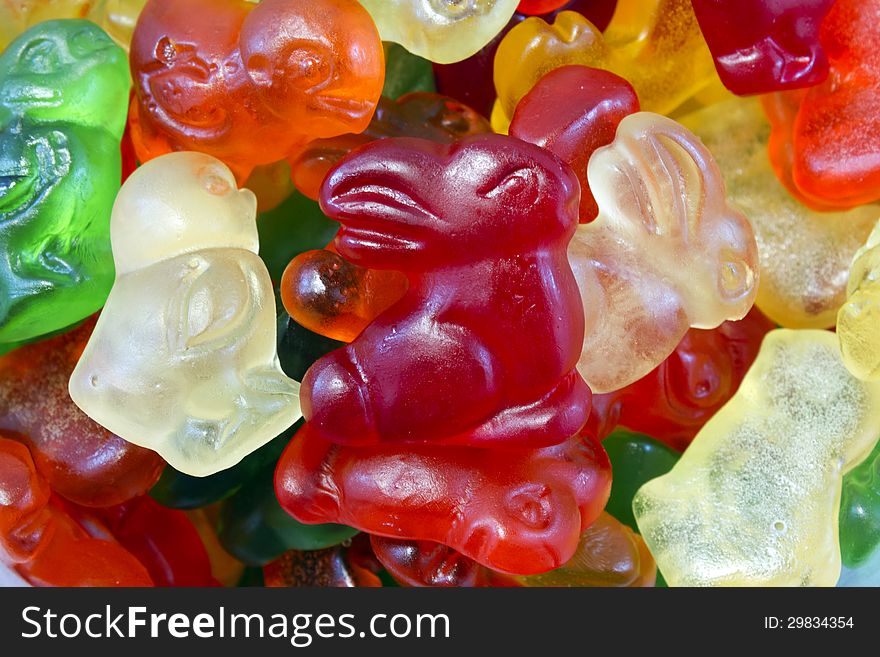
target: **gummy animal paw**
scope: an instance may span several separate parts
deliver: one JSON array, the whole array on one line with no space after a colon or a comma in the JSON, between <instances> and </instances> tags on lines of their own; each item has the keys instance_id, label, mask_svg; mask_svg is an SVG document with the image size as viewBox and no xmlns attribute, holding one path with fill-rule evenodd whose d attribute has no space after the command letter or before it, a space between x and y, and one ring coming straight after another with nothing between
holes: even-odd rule
<instances>
[{"instance_id":1,"label":"gummy animal paw","mask_svg":"<svg viewBox=\"0 0 880 657\"><path fill-rule=\"evenodd\" d=\"M0 251L7 255L0 259L0 343L26 340L61 329L87 317L101 307L112 283L113 273L109 237L109 217L114 195L119 188L121 161L119 146L125 123L125 108L129 85L124 53L96 25L80 19L43 22L18 37L0 56L0 181Z\"/></svg>"},{"instance_id":2,"label":"gummy animal paw","mask_svg":"<svg viewBox=\"0 0 880 657\"><path fill-rule=\"evenodd\" d=\"M714 328L726 320L743 318L752 305L757 289L757 249L751 228L745 217L727 203L719 171L707 149L687 130L670 119L644 112L626 116L619 124L614 142L594 152L589 162L587 177L600 212L595 222L580 225L569 247L569 258L581 291L586 318L586 333L578 368L594 392L611 392L641 378L672 353L689 328Z\"/></svg>"},{"instance_id":3,"label":"gummy animal paw","mask_svg":"<svg viewBox=\"0 0 880 657\"><path fill-rule=\"evenodd\" d=\"M126 182L114 205L111 229L117 279L92 336L70 380L70 395L80 408L99 423L130 442L156 450L180 472L202 477L229 467L285 430L299 418L298 383L282 375L276 352L276 320L273 290L266 267L258 256L254 195L249 190L238 190L230 171L217 160L201 153L183 152L161 157L137 169Z\"/></svg>"},{"instance_id":4,"label":"gummy animal paw","mask_svg":"<svg viewBox=\"0 0 880 657\"><path fill-rule=\"evenodd\" d=\"M638 526L668 583L674 586L713 585L793 586L802 585L833 586L839 577L841 560L837 522L843 476L868 456L880 436L880 383L860 382L844 368L835 334L826 331L778 329L767 335L759 355L736 395L706 424L670 472L643 485L632 502Z\"/></svg>"},{"instance_id":5,"label":"gummy animal paw","mask_svg":"<svg viewBox=\"0 0 880 657\"><path fill-rule=\"evenodd\" d=\"M520 0L360 0L362 4L372 16L383 40L399 43L412 53L441 64L456 62L471 56L492 40L510 20Z\"/></svg>"},{"instance_id":6,"label":"gummy animal paw","mask_svg":"<svg viewBox=\"0 0 880 657\"><path fill-rule=\"evenodd\" d=\"M303 413L324 438L344 444L427 441L463 444L539 446L556 444L575 434L588 418L590 392L575 368L583 339L583 310L565 250L577 223L578 182L570 168L546 150L504 135L474 135L451 145L406 138L384 139L360 148L338 166L325 181L320 200L325 213L342 223L335 243L340 254L358 266L404 271L410 285L402 298L371 322L351 344L324 357L312 366L303 381Z\"/></svg>"},{"instance_id":7,"label":"gummy animal paw","mask_svg":"<svg viewBox=\"0 0 880 657\"><path fill-rule=\"evenodd\" d=\"M867 381L880 381L880 223L879 221L864 247L855 255L850 275L848 289L848 299L839 312L837 322L837 331L844 360L850 372L858 378Z\"/></svg>"},{"instance_id":8,"label":"gummy animal paw","mask_svg":"<svg viewBox=\"0 0 880 657\"><path fill-rule=\"evenodd\" d=\"M266 164L293 156L299 148L312 139L362 131L367 126L380 95L384 76L382 43L368 14L355 0L265 0L257 4L235 0L150 0L139 18L132 42L131 71L136 93L131 106L132 139L140 162L174 150L194 150L208 153L226 162L241 184L256 165ZM192 21L195 14L205 20Z\"/></svg>"}]
</instances>

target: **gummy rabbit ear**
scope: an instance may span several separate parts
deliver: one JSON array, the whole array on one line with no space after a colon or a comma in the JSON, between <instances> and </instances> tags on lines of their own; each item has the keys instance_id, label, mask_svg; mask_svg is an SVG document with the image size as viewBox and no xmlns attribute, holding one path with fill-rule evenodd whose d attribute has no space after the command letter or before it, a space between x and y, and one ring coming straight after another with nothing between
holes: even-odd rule
<instances>
[{"instance_id":1,"label":"gummy rabbit ear","mask_svg":"<svg viewBox=\"0 0 880 657\"><path fill-rule=\"evenodd\" d=\"M588 327L578 368L594 392L608 392L625 386L648 373L671 353L689 328L714 328L726 320L742 319L752 306L757 290L757 247L750 223L727 203L720 173L710 154L694 135L672 120L650 113L635 113L621 120L613 143L594 152L588 167L588 179L600 212L595 222L580 225L568 251L583 298Z\"/></svg>"}]
</instances>

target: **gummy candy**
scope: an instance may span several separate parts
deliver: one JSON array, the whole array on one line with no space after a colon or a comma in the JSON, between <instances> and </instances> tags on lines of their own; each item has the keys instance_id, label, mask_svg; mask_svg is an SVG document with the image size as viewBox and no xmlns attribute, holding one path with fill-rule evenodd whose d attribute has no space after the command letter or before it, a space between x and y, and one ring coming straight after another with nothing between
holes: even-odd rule
<instances>
[{"instance_id":1,"label":"gummy candy","mask_svg":"<svg viewBox=\"0 0 880 657\"><path fill-rule=\"evenodd\" d=\"M68 380L94 327L94 320L89 320L80 327L59 336L22 347L0 358L0 430L8 437L17 439L29 448L38 471L55 493L84 506L111 506L143 494L154 484L165 463L156 453L129 443L100 426L80 411L68 395Z\"/></svg>"},{"instance_id":2,"label":"gummy candy","mask_svg":"<svg viewBox=\"0 0 880 657\"><path fill-rule=\"evenodd\" d=\"M436 86L431 62L409 52L398 44L384 42L383 46L385 61L385 77L382 92L382 97L395 100L409 93L419 92L432 93L436 92Z\"/></svg>"},{"instance_id":3,"label":"gummy candy","mask_svg":"<svg viewBox=\"0 0 880 657\"><path fill-rule=\"evenodd\" d=\"M526 14L535 15L545 14L560 8L568 2L568 0L520 0L516 11Z\"/></svg>"},{"instance_id":4,"label":"gummy candy","mask_svg":"<svg viewBox=\"0 0 880 657\"><path fill-rule=\"evenodd\" d=\"M758 246L760 279L756 300L758 307L775 322L790 328L827 328L834 325L838 311L846 297L846 286L853 256L866 239L880 215L880 205L865 206L847 211L821 212L808 208L791 195L773 174L767 152L770 128L757 101L735 99L700 111L682 118L683 124L694 132L711 151L722 172L729 200L747 216L753 228Z\"/></svg>"},{"instance_id":5,"label":"gummy candy","mask_svg":"<svg viewBox=\"0 0 880 657\"><path fill-rule=\"evenodd\" d=\"M690 329L671 355L646 376L631 384L613 392L594 395L588 428L601 439L618 425L637 431L647 433L678 450L684 450L699 430L733 395L757 355L763 338L775 325L754 308L742 320L724 322L714 330Z\"/></svg>"},{"instance_id":6,"label":"gummy candy","mask_svg":"<svg viewBox=\"0 0 880 657\"><path fill-rule=\"evenodd\" d=\"M491 132L491 127L487 121L470 108L450 98L430 93L411 93L394 100L380 98L374 115L365 131L357 135L349 134L334 138L314 140L305 147L292 162L294 182L299 190L310 198L318 199L321 185L331 169L346 155L357 147L381 138L394 137L418 137L441 143L452 143L470 135Z\"/></svg>"},{"instance_id":7,"label":"gummy candy","mask_svg":"<svg viewBox=\"0 0 880 657\"><path fill-rule=\"evenodd\" d=\"M813 86L823 81L828 75L828 60L819 42L819 27L835 0L740 0L733 2L726 0L692 0L693 8L714 59L717 72L725 86L738 95L759 94L793 88Z\"/></svg>"},{"instance_id":8,"label":"gummy candy","mask_svg":"<svg viewBox=\"0 0 880 657\"><path fill-rule=\"evenodd\" d=\"M595 150L612 142L619 124L624 117L639 110L638 98L629 83L615 74L599 69L572 65L554 69L544 76L517 105L509 130L510 135L548 149L572 167L581 184L580 221L586 223L596 218L599 210L586 178L589 159Z\"/></svg>"},{"instance_id":9,"label":"gummy candy","mask_svg":"<svg viewBox=\"0 0 880 657\"><path fill-rule=\"evenodd\" d=\"M243 183L255 166L285 159L311 139L361 131L367 126L383 85L383 57L380 40L370 17L355 0L264 0L258 4L240 0L149 0L139 19L132 42L131 69L136 95L131 107L132 138L141 163L173 150L203 151L223 160Z\"/></svg>"},{"instance_id":10,"label":"gummy candy","mask_svg":"<svg viewBox=\"0 0 880 657\"><path fill-rule=\"evenodd\" d=\"M505 133L517 104L547 72L565 65L576 64L609 70L629 81L637 93L642 108L651 112L668 113L710 82L715 76L712 58L704 41L689 0L619 0L611 22L603 34L583 16L569 11L560 13L552 25L537 17L528 18L508 32L500 44L495 59L494 81L498 97L491 122L496 131Z\"/></svg>"},{"instance_id":11,"label":"gummy candy","mask_svg":"<svg viewBox=\"0 0 880 657\"><path fill-rule=\"evenodd\" d=\"M361 548L360 543L368 541L366 536L358 536L351 546L335 546L327 549L302 551L294 550L286 552L278 559L264 566L265 586L270 587L378 587L383 585L374 570L379 568L378 564L369 552L369 548Z\"/></svg>"},{"instance_id":12,"label":"gummy candy","mask_svg":"<svg viewBox=\"0 0 880 657\"><path fill-rule=\"evenodd\" d=\"M231 172L214 157L183 151L155 159L138 169L126 182L114 205L110 231L118 277L85 350L71 377L68 391L77 405L100 424L131 442L157 450L176 470L202 477L229 467L282 432L299 418L298 384L281 373L276 352L276 320L272 287L266 268L258 257L254 194L237 188Z\"/></svg>"},{"instance_id":13,"label":"gummy candy","mask_svg":"<svg viewBox=\"0 0 880 657\"><path fill-rule=\"evenodd\" d=\"M447 63L459 61L473 55L491 40L507 23L513 15L519 0L423 0L359 0L375 21L382 39L398 43L411 52L434 62Z\"/></svg>"},{"instance_id":14,"label":"gummy candy","mask_svg":"<svg viewBox=\"0 0 880 657\"><path fill-rule=\"evenodd\" d=\"M638 526L669 585L834 585L841 570L837 523L842 477L869 455L880 435L880 383L866 383L852 377L843 364L835 334L826 331L779 329L767 334L758 357L735 396L702 429L677 464L666 474L643 485L632 503Z\"/></svg>"},{"instance_id":15,"label":"gummy candy","mask_svg":"<svg viewBox=\"0 0 880 657\"><path fill-rule=\"evenodd\" d=\"M27 447L0 434L0 541L0 561L15 565L16 571L32 584L55 586L151 586L152 581L146 569L137 559L113 540L92 537L67 513L61 500L52 495L48 483L38 473Z\"/></svg>"},{"instance_id":16,"label":"gummy candy","mask_svg":"<svg viewBox=\"0 0 880 657\"><path fill-rule=\"evenodd\" d=\"M842 563L848 567L857 568L867 563L880 545L880 442L871 454L860 464L846 475L843 480L839 519L839 533Z\"/></svg>"},{"instance_id":17,"label":"gummy candy","mask_svg":"<svg viewBox=\"0 0 880 657\"><path fill-rule=\"evenodd\" d=\"M575 553L581 532L597 518L607 499L611 478L606 455L598 443L576 437L563 444L537 450L517 448L499 449L412 444L402 453L396 446L356 447L335 445L323 439L308 422L283 454L276 471L275 490L283 509L303 523L339 522L377 535L439 542L494 570L529 575L562 566Z\"/></svg>"},{"instance_id":18,"label":"gummy candy","mask_svg":"<svg viewBox=\"0 0 880 657\"><path fill-rule=\"evenodd\" d=\"M416 587L473 587L489 585L489 571L478 563L446 545L429 541L404 540L370 535L371 545L376 557L397 582L405 586Z\"/></svg>"},{"instance_id":19,"label":"gummy candy","mask_svg":"<svg viewBox=\"0 0 880 657\"><path fill-rule=\"evenodd\" d=\"M4 48L15 36L40 22L55 19L86 18L98 24L122 47L127 51L136 20L147 0L16 0L0 3L0 49Z\"/></svg>"},{"instance_id":20,"label":"gummy candy","mask_svg":"<svg viewBox=\"0 0 880 657\"><path fill-rule=\"evenodd\" d=\"M846 302L840 310L837 319L837 331L845 364L851 373L862 380L871 381L880 381L880 222L879 220L864 247L857 252L853 261L847 292L848 297Z\"/></svg>"},{"instance_id":21,"label":"gummy candy","mask_svg":"<svg viewBox=\"0 0 880 657\"><path fill-rule=\"evenodd\" d=\"M124 53L95 25L81 19L43 22L18 37L0 56L0 187L0 321L0 343L15 342L41 336L73 324L101 308L112 282L108 219L113 198L120 185L120 141L125 121L125 105L129 84Z\"/></svg>"},{"instance_id":22,"label":"gummy candy","mask_svg":"<svg viewBox=\"0 0 880 657\"><path fill-rule=\"evenodd\" d=\"M578 368L594 393L615 391L641 378L672 353L689 328L712 328L727 320L741 319L751 307L757 290L757 249L751 228L745 217L727 203L720 172L707 149L688 130L671 120L645 111L622 118L614 142L595 151L589 161L587 177L600 214L594 222L580 225L569 247L569 258L582 295L586 318L586 332Z\"/></svg>"},{"instance_id":23,"label":"gummy candy","mask_svg":"<svg viewBox=\"0 0 880 657\"><path fill-rule=\"evenodd\" d=\"M880 85L880 33L876 28L876 18L880 8L880 0L836 0L822 24L820 39L829 56L831 72L826 81L802 93L785 92L791 99L781 101L791 107L791 111L782 113L771 111L767 114L773 122L774 136L781 143L770 151L780 179L790 184L793 192L819 209L826 207L848 208L880 200L880 119L876 110Z\"/></svg>"},{"instance_id":24,"label":"gummy candy","mask_svg":"<svg viewBox=\"0 0 880 657\"><path fill-rule=\"evenodd\" d=\"M560 443L576 433L588 418L590 392L575 369L582 342L584 313L564 250L576 226L577 180L567 166L545 150L503 135L476 135L451 145L401 138L382 140L360 148L331 172L322 189L322 208L342 224L335 243L342 256L360 266L406 271L410 285L404 297L376 319L349 345L319 360L303 378L303 415L324 438L343 444L425 441L453 444L541 446ZM467 388L466 399L457 393Z\"/></svg>"}]
</instances>

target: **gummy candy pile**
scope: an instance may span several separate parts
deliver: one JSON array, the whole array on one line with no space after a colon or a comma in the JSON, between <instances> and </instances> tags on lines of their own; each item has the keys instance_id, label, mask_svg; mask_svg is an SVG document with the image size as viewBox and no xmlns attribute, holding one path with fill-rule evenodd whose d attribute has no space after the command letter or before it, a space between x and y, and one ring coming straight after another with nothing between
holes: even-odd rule
<instances>
[{"instance_id":1,"label":"gummy candy pile","mask_svg":"<svg viewBox=\"0 0 880 657\"><path fill-rule=\"evenodd\" d=\"M880 585L880 33L878 0L24 0L0 7L0 582L46 586L703 586Z\"/></svg>"}]
</instances>

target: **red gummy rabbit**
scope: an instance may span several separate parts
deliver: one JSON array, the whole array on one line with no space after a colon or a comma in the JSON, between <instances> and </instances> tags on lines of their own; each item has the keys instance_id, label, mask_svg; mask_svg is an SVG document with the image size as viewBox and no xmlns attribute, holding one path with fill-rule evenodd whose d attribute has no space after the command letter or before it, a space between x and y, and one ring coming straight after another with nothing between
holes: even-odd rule
<instances>
[{"instance_id":1,"label":"red gummy rabbit","mask_svg":"<svg viewBox=\"0 0 880 657\"><path fill-rule=\"evenodd\" d=\"M568 263L566 250L578 221L579 183L570 168L546 150L510 137L488 134L469 137L449 146L418 139L388 139L366 145L341 162L322 185L321 204L326 214L342 223L335 242L339 253L358 266L404 271L410 283L405 295L370 324L353 343L317 361L302 380L302 409L314 432L332 442L359 445L415 441L486 446L542 446L560 443L580 430L589 413L590 390L575 369L582 346L584 317L577 285Z\"/></svg>"}]
</instances>

